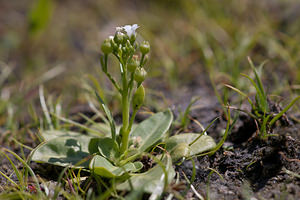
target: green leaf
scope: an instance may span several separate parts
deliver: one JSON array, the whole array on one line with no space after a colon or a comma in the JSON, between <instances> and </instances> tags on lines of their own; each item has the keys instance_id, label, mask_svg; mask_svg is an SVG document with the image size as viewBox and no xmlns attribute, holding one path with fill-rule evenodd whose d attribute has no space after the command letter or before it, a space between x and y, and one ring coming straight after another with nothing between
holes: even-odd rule
<instances>
[{"instance_id":1,"label":"green leaf","mask_svg":"<svg viewBox=\"0 0 300 200\"><path fill-rule=\"evenodd\" d=\"M96 154L90 163L89 168L96 174L104 177L111 178L119 177L129 172L135 172L140 170L143 166L144 165L140 162L136 162L132 163L131 162L127 163L121 167L114 166L114 165L105 158L101 156L97 155Z\"/></svg>"},{"instance_id":2,"label":"green leaf","mask_svg":"<svg viewBox=\"0 0 300 200\"><path fill-rule=\"evenodd\" d=\"M98 131L102 133L106 136L111 136L111 130L110 126L104 123L96 123L92 125L91 124L90 128ZM117 136L119 132L121 128L121 126L120 125L116 125L115 130L116 130L116 134ZM133 127L136 127L135 123L134 125L133 123Z\"/></svg>"},{"instance_id":3,"label":"green leaf","mask_svg":"<svg viewBox=\"0 0 300 200\"><path fill-rule=\"evenodd\" d=\"M33 161L42 162L65 167L65 166L82 167L87 167L89 163L83 159L88 159L89 154L88 147L91 137L84 135L80 136L72 137L67 136L65 137L57 137L39 145L39 146L35 148L32 159Z\"/></svg>"},{"instance_id":4,"label":"green leaf","mask_svg":"<svg viewBox=\"0 0 300 200\"><path fill-rule=\"evenodd\" d=\"M84 134L77 132L68 131L56 130L47 130L45 131L41 131L41 134L46 141L48 141L55 138L64 137L73 137L84 136Z\"/></svg>"},{"instance_id":5,"label":"green leaf","mask_svg":"<svg viewBox=\"0 0 300 200\"><path fill-rule=\"evenodd\" d=\"M299 96L295 98L294 98L291 103L286 106L282 111L277 114L276 115L270 122L271 123L269 123L271 127L282 115L286 112L299 100L300 100L300 96Z\"/></svg>"},{"instance_id":6,"label":"green leaf","mask_svg":"<svg viewBox=\"0 0 300 200\"><path fill-rule=\"evenodd\" d=\"M143 196L143 191L141 190L135 190L131 192L127 195L126 196L124 199L127 200L133 200L131 199L140 200L144 198L142 198Z\"/></svg>"},{"instance_id":7,"label":"green leaf","mask_svg":"<svg viewBox=\"0 0 300 200\"><path fill-rule=\"evenodd\" d=\"M139 143L138 150L141 154L143 152L150 147L160 140L168 130L172 122L173 118L173 116L170 110L166 110L168 111L157 113L145 120L136 127L130 135L132 139L133 137L138 138Z\"/></svg>"},{"instance_id":8,"label":"green leaf","mask_svg":"<svg viewBox=\"0 0 300 200\"><path fill-rule=\"evenodd\" d=\"M132 174L131 178L125 182L120 184L121 185L117 185L117 189L120 190L124 190L129 191L131 190L131 184L133 188L132 192L141 191L142 191L146 193L150 193L152 197L151 199L156 199L161 196L166 186L171 183L175 175L175 172L172 165L172 160L170 156L164 158L162 162L158 163L156 166L144 173L136 174Z\"/></svg>"},{"instance_id":9,"label":"green leaf","mask_svg":"<svg viewBox=\"0 0 300 200\"><path fill-rule=\"evenodd\" d=\"M255 88L256 92L256 97L258 106L261 112L266 113L268 109L267 106L268 106L267 101L267 100L262 92L258 86L252 78L245 74L240 74L243 76L247 78L252 84Z\"/></svg>"},{"instance_id":10,"label":"green leaf","mask_svg":"<svg viewBox=\"0 0 300 200\"><path fill-rule=\"evenodd\" d=\"M264 113L268 112L269 108L268 107L267 97L264 90L262 82L252 61L249 56L248 59L248 60L251 67L254 73L256 82L248 76L244 74L241 74L244 76L249 79L255 88L256 89L257 97L258 102L257 102L259 107ZM266 62L266 61L262 63L259 68L262 68Z\"/></svg>"},{"instance_id":11,"label":"green leaf","mask_svg":"<svg viewBox=\"0 0 300 200\"><path fill-rule=\"evenodd\" d=\"M258 85L258 87L262 94L265 100L267 99L263 86L262 82L259 75L258 74L256 69L251 59L250 58L249 56L248 59L248 60L253 71L254 72L256 81ZM259 67L260 69L265 65L266 61L264 61L264 63L263 61Z\"/></svg>"},{"instance_id":12,"label":"green leaf","mask_svg":"<svg viewBox=\"0 0 300 200\"><path fill-rule=\"evenodd\" d=\"M98 131L106 135L107 136L109 136L111 134L111 130L109 125L105 123L96 123L92 125L91 124L90 128Z\"/></svg>"},{"instance_id":13,"label":"green leaf","mask_svg":"<svg viewBox=\"0 0 300 200\"><path fill-rule=\"evenodd\" d=\"M213 149L216 145L216 144L212 137L205 135L201 136L198 140L191 145L188 144L192 143L199 135L200 134L192 133L183 133L185 134L181 134L173 136L169 138L165 141L167 151L170 152L172 159L175 161L183 157L188 157L202 153Z\"/></svg>"},{"instance_id":14,"label":"green leaf","mask_svg":"<svg viewBox=\"0 0 300 200\"><path fill-rule=\"evenodd\" d=\"M188 116L191 110L191 108L193 105L194 104L201 98L199 97L194 98L192 99L187 107L181 117L181 125L183 128L185 130L189 123L188 118L189 120Z\"/></svg>"},{"instance_id":15,"label":"green leaf","mask_svg":"<svg viewBox=\"0 0 300 200\"><path fill-rule=\"evenodd\" d=\"M100 103L102 108L106 114L108 118L110 125L111 132L111 136L114 141L116 140L116 128L114 120L112 115L110 111L106 105L105 104L103 100L97 92L95 92L96 96Z\"/></svg>"},{"instance_id":16,"label":"green leaf","mask_svg":"<svg viewBox=\"0 0 300 200\"><path fill-rule=\"evenodd\" d=\"M230 85L226 84L224 84L225 86L233 90L238 93L242 96L246 98L247 98L247 100L251 106L252 109L256 108L255 107L253 103L247 94L244 93L238 89Z\"/></svg>"},{"instance_id":17,"label":"green leaf","mask_svg":"<svg viewBox=\"0 0 300 200\"><path fill-rule=\"evenodd\" d=\"M116 157L117 159L118 153L118 146L116 142L110 138L106 137L107 138L92 138L90 141L88 148L90 154L99 153L103 156L110 160L115 160Z\"/></svg>"},{"instance_id":18,"label":"green leaf","mask_svg":"<svg viewBox=\"0 0 300 200\"><path fill-rule=\"evenodd\" d=\"M90 126L89 128L90 128L94 130L99 131L99 132L104 134L105 136L109 136L111 135L111 131L110 126L105 123L104 123L98 122L100 123L96 123ZM116 128L116 135L117 133L117 136L120 131L121 127L122 126L118 125L114 128ZM132 129L136 128L137 124L133 124L132 127Z\"/></svg>"}]
</instances>

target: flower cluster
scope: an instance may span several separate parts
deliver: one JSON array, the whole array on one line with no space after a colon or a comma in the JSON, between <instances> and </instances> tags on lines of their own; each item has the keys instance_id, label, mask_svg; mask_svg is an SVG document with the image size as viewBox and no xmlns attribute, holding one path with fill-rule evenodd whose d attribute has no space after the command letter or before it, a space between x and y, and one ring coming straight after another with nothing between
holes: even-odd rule
<instances>
[{"instance_id":1,"label":"flower cluster","mask_svg":"<svg viewBox=\"0 0 300 200\"><path fill-rule=\"evenodd\" d=\"M125 67L127 72L127 68L129 73L134 73L134 80L140 85L145 79L147 73L143 67L148 60L146 55L150 52L150 47L149 42L143 41L140 45L136 43L136 30L140 27L136 24L133 25L127 25L120 27L116 27L116 31L114 36L109 36L102 44L101 49L105 56L106 56L112 53L115 57L116 56L122 65L123 71ZM104 67L103 71L107 72L107 69L104 63ZM141 55L139 60L138 51L139 49Z\"/></svg>"}]
</instances>

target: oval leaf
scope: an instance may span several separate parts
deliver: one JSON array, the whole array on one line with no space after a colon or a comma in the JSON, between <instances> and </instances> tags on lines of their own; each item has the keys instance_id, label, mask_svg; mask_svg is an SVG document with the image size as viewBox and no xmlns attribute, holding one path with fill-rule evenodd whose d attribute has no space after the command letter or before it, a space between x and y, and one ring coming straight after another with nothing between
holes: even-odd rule
<instances>
[{"instance_id":1,"label":"oval leaf","mask_svg":"<svg viewBox=\"0 0 300 200\"><path fill-rule=\"evenodd\" d=\"M119 190L123 190L130 191L131 189L130 185L131 183L133 188L133 192L136 191L143 191L143 192L152 194L154 198L152 199L157 199L157 197L160 197L164 190L166 185L164 184L169 184L173 179L175 175L175 172L172 165L172 159L168 156L163 160L162 164L163 164L165 168L165 173L164 171L160 165L158 163L156 166L144 173L138 174L133 174L131 178L125 182L120 184L121 185L117 185L117 189ZM167 175L167 181L166 178L166 173Z\"/></svg>"},{"instance_id":2,"label":"oval leaf","mask_svg":"<svg viewBox=\"0 0 300 200\"><path fill-rule=\"evenodd\" d=\"M100 123L95 123L88 127L91 128L93 130L95 130L106 136L110 136L111 135L111 131L110 126L105 123L104 123L98 122Z\"/></svg>"},{"instance_id":3,"label":"oval leaf","mask_svg":"<svg viewBox=\"0 0 300 200\"><path fill-rule=\"evenodd\" d=\"M109 178L113 178L121 176L128 172L135 172L140 170L143 166L144 165L140 162L128 163L121 167L118 167L113 165L105 158L101 156L97 155L95 155L91 162L89 166L91 170L93 170L94 173L101 176Z\"/></svg>"},{"instance_id":4,"label":"oval leaf","mask_svg":"<svg viewBox=\"0 0 300 200\"><path fill-rule=\"evenodd\" d=\"M216 145L216 144L212 137L205 135L201 136L197 141L190 146L188 145L191 143L199 136L199 134L193 133L183 133L185 134L181 134L173 136L165 140L167 151L171 153L171 155L174 161L177 160L182 157L187 157L199 154L213 149Z\"/></svg>"},{"instance_id":5,"label":"oval leaf","mask_svg":"<svg viewBox=\"0 0 300 200\"><path fill-rule=\"evenodd\" d=\"M45 131L41 131L41 134L46 141L48 141L55 138L60 137L72 137L83 136L83 134L81 133L70 131L53 130L47 130Z\"/></svg>"},{"instance_id":6,"label":"oval leaf","mask_svg":"<svg viewBox=\"0 0 300 200\"><path fill-rule=\"evenodd\" d=\"M41 144L35 148L32 159L34 161L41 162L45 162L51 164L60 166L64 166L83 167L88 167L88 162L84 160L90 155L88 151L88 145L90 141L91 137L82 135L75 137L61 137L52 139ZM76 165L81 162L84 162L79 165Z\"/></svg>"},{"instance_id":7,"label":"oval leaf","mask_svg":"<svg viewBox=\"0 0 300 200\"><path fill-rule=\"evenodd\" d=\"M105 138L93 138L91 139L88 147L89 151L90 154L99 153L110 160L114 160L118 155L118 146L116 142L112 139L107 137Z\"/></svg>"},{"instance_id":8,"label":"oval leaf","mask_svg":"<svg viewBox=\"0 0 300 200\"><path fill-rule=\"evenodd\" d=\"M169 109L166 111L157 113L145 120L136 127L130 135L132 139L136 138L139 142L138 148L137 148L139 152L143 152L150 147L160 140L168 130L172 122L173 118L173 116L170 110Z\"/></svg>"}]
</instances>

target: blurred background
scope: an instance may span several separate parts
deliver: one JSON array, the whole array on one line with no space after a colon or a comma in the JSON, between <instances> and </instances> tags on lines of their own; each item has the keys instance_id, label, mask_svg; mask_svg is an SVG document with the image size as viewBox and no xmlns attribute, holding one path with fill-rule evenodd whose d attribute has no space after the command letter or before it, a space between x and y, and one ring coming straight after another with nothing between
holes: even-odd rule
<instances>
[{"instance_id":1,"label":"blurred background","mask_svg":"<svg viewBox=\"0 0 300 200\"><path fill-rule=\"evenodd\" d=\"M86 104L85 92L87 87L94 88L108 94L110 103L115 94L110 92L110 86L100 71L99 57L100 53L100 45L105 38L114 33L115 27L127 24L139 24L140 40L148 40L151 45L151 58L146 68L151 78L145 83L150 92L159 92L167 96L174 91L178 93L183 87L198 88L207 88L213 95L212 82L219 91L221 83L228 83L243 90L250 91L248 82L239 73L245 73L249 74L251 70L247 59L249 55L256 65L268 60L262 74L269 92L287 97L299 94L300 74L299 66L300 62L300 2L296 0L189 0L154 0L150 1L136 0L28 0L0 0L0 119L1 127L5 124L9 127L22 127L30 118L37 119L40 101L39 85L44 85L44 94L48 103L54 105L59 99L63 112L76 112L76 108L80 111L80 105ZM118 104L111 102L112 107L118 109Z\"/></svg>"}]
</instances>

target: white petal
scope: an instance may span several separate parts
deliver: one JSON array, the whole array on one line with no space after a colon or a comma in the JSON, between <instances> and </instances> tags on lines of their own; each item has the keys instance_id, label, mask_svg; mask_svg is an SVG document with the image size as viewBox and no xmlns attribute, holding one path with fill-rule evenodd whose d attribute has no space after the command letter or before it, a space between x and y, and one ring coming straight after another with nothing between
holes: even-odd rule
<instances>
[{"instance_id":1,"label":"white petal","mask_svg":"<svg viewBox=\"0 0 300 200\"><path fill-rule=\"evenodd\" d=\"M124 30L123 27L116 27L116 32L119 32Z\"/></svg>"},{"instance_id":2,"label":"white petal","mask_svg":"<svg viewBox=\"0 0 300 200\"><path fill-rule=\"evenodd\" d=\"M124 32L130 37L133 35L135 35L135 32L137 28L138 28L140 27L136 24L132 24L134 25L127 25L120 27L116 27L116 32Z\"/></svg>"}]
</instances>

